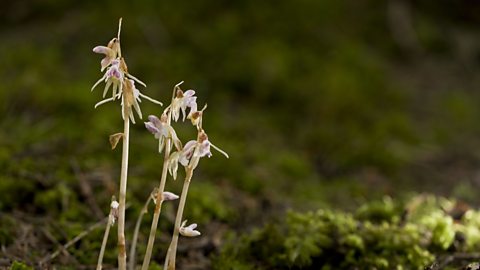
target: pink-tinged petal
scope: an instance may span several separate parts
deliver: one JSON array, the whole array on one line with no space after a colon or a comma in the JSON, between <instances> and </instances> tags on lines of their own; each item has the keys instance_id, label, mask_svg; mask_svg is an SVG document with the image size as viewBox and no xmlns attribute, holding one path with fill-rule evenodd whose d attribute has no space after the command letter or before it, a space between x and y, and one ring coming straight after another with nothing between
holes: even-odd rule
<instances>
[{"instance_id":1,"label":"pink-tinged petal","mask_svg":"<svg viewBox=\"0 0 480 270\"><path fill-rule=\"evenodd\" d=\"M188 167L189 160L186 158L187 157L182 155L179 159L179 161L182 165L186 167L187 165Z\"/></svg>"},{"instance_id":2,"label":"pink-tinged petal","mask_svg":"<svg viewBox=\"0 0 480 270\"><path fill-rule=\"evenodd\" d=\"M194 223L190 225L185 228L193 230L198 227L197 226L197 225L198 224Z\"/></svg>"},{"instance_id":3,"label":"pink-tinged petal","mask_svg":"<svg viewBox=\"0 0 480 270\"><path fill-rule=\"evenodd\" d=\"M107 57L106 57L102 59L101 62L101 66L102 72L109 64L110 66L111 60L111 58Z\"/></svg>"},{"instance_id":4,"label":"pink-tinged petal","mask_svg":"<svg viewBox=\"0 0 480 270\"><path fill-rule=\"evenodd\" d=\"M196 103L197 97L190 97L185 99L185 105L186 107L190 107L195 106L195 110L197 109L197 105Z\"/></svg>"},{"instance_id":5,"label":"pink-tinged petal","mask_svg":"<svg viewBox=\"0 0 480 270\"><path fill-rule=\"evenodd\" d=\"M97 46L93 48L93 52L97 53L102 54L108 55L112 50L109 48L105 46Z\"/></svg>"},{"instance_id":6,"label":"pink-tinged petal","mask_svg":"<svg viewBox=\"0 0 480 270\"><path fill-rule=\"evenodd\" d=\"M154 124L158 129L161 128L162 124L160 120L157 116L153 115L149 115L148 118L148 120Z\"/></svg>"},{"instance_id":7,"label":"pink-tinged petal","mask_svg":"<svg viewBox=\"0 0 480 270\"><path fill-rule=\"evenodd\" d=\"M197 145L197 141L193 140L187 142L183 148L181 153L180 155L179 162L184 166L188 166L190 160L194 153L196 145Z\"/></svg>"},{"instance_id":8,"label":"pink-tinged petal","mask_svg":"<svg viewBox=\"0 0 480 270\"><path fill-rule=\"evenodd\" d=\"M190 107L189 116L194 113L197 112L197 108L196 97L195 100L191 101L188 105Z\"/></svg>"},{"instance_id":9,"label":"pink-tinged petal","mask_svg":"<svg viewBox=\"0 0 480 270\"><path fill-rule=\"evenodd\" d=\"M210 146L210 142L207 140L206 140L202 142L199 147L198 154L199 157L203 157L207 155L209 157L211 157Z\"/></svg>"},{"instance_id":10,"label":"pink-tinged petal","mask_svg":"<svg viewBox=\"0 0 480 270\"><path fill-rule=\"evenodd\" d=\"M166 201L170 201L175 200L179 198L179 196L171 192L163 192L163 200Z\"/></svg>"},{"instance_id":11,"label":"pink-tinged petal","mask_svg":"<svg viewBox=\"0 0 480 270\"><path fill-rule=\"evenodd\" d=\"M158 134L160 131L153 123L149 122L145 122L145 126L149 132L150 131L153 134Z\"/></svg>"},{"instance_id":12,"label":"pink-tinged petal","mask_svg":"<svg viewBox=\"0 0 480 270\"><path fill-rule=\"evenodd\" d=\"M192 224L187 227L184 227L186 222L183 222L182 225L179 230L180 234L184 236L191 237L195 237L201 235L201 233L195 229L197 226L197 224Z\"/></svg>"},{"instance_id":13,"label":"pink-tinged petal","mask_svg":"<svg viewBox=\"0 0 480 270\"><path fill-rule=\"evenodd\" d=\"M118 80L119 80L123 77L122 74L117 66L114 66L112 63L112 65L107 71L107 77L110 78L114 78Z\"/></svg>"},{"instance_id":14,"label":"pink-tinged petal","mask_svg":"<svg viewBox=\"0 0 480 270\"><path fill-rule=\"evenodd\" d=\"M113 67L114 65L118 70L120 63L121 62L117 59L114 59L114 61L113 59L111 63Z\"/></svg>"},{"instance_id":15,"label":"pink-tinged petal","mask_svg":"<svg viewBox=\"0 0 480 270\"><path fill-rule=\"evenodd\" d=\"M188 142L187 142L184 147L183 150L184 151L189 151L196 146L197 141L196 140L192 140Z\"/></svg>"},{"instance_id":16,"label":"pink-tinged petal","mask_svg":"<svg viewBox=\"0 0 480 270\"><path fill-rule=\"evenodd\" d=\"M187 90L187 91L183 93L184 98L186 98L191 97L195 95L195 91L193 90Z\"/></svg>"}]
</instances>

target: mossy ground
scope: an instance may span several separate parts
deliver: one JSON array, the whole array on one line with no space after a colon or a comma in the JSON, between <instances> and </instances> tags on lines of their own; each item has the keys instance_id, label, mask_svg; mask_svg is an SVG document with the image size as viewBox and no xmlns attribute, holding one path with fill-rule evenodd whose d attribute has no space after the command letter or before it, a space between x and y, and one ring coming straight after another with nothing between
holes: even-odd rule
<instances>
[{"instance_id":1,"label":"mossy ground","mask_svg":"<svg viewBox=\"0 0 480 270\"><path fill-rule=\"evenodd\" d=\"M252 234L239 240L239 252L251 242L262 243L260 248L280 244L273 250L258 250L264 256L231 262L231 269L246 269L250 266L299 268L320 265L323 261L317 251L326 248L340 259L328 264L338 267L359 265L384 265L383 255L362 253L361 243L371 236L375 245L404 233L397 214L408 194L425 192L453 197L474 209L480 204L475 190L479 189L480 140L478 78L479 64L478 11L465 2L410 3L416 48L407 48L394 37L395 25L389 24L389 1L276 1L273 9L269 3L250 0L227 2L139 1L108 1L51 1L26 4L16 1L5 2L0 11L0 106L2 114L0 123L0 267L28 265L36 267L59 247L100 220L107 212L111 196L117 193L121 150L110 151L108 135L121 131L120 107L108 104L94 111L93 106L100 98L100 90L90 93L90 87L99 77L99 56L91 52L93 46L106 43L115 32L117 18L124 16L123 49L131 72L147 83L144 93L162 101L168 101L172 86L185 79L185 87L197 90L200 104L208 102L204 125L213 141L228 152L232 158L225 160L219 155L203 160L193 182L186 209L187 218L198 223L202 238L180 240L179 257L181 269L206 269L222 263L233 254L227 240L229 235ZM159 181L161 162L156 143L140 122L132 128L127 220L128 239L144 201ZM95 264L103 229L96 229L66 251L47 263L60 269L92 268ZM321 235L324 225L366 224L366 220L390 217L381 233L377 224L350 235L330 239L339 249L309 243L303 252L292 253L292 249L305 239L300 230ZM398 256L398 263L404 263L411 251L416 266L434 260L423 252L441 256L451 254L451 234L433 243L438 246L416 248L416 239L401 240L386 253L401 249L407 256ZM157 265L162 265L176 204L166 205L159 229L161 233L154 252ZM437 220L448 220L449 213L434 211L426 215L424 227L443 236L450 223L437 227ZM105 260L107 269L115 266L115 239L111 236ZM139 255L144 251L151 217L146 214L140 236ZM142 106L143 114L159 114L161 109L145 102ZM177 193L181 188L181 181L169 181L168 189ZM370 204L386 195L395 199L390 203ZM177 130L181 138L195 135L181 127ZM313 227L296 225L311 222ZM294 211L285 218L286 209Z\"/></svg>"}]
</instances>

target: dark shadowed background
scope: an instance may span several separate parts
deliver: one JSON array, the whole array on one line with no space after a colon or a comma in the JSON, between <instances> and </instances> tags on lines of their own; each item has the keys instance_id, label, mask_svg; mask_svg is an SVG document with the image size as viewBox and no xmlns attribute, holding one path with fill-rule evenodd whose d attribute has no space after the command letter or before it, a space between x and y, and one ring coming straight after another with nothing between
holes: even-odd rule
<instances>
[{"instance_id":1,"label":"dark shadowed background","mask_svg":"<svg viewBox=\"0 0 480 270\"><path fill-rule=\"evenodd\" d=\"M102 57L92 52L93 46L104 45L116 35L118 18L123 17L122 52L129 65L129 71L148 84L143 93L168 104L173 86L183 80L183 89L196 89L200 108L208 102L203 124L212 141L231 155L228 160L216 153L209 159L203 159L194 177L186 208L186 216L199 224L204 239L182 240L178 256L183 269L208 269L212 256L221 248L225 234L245 232L284 215L286 209L306 210L327 207L350 209L364 202L388 195L395 197L424 192L456 197L472 205L480 203L476 192L480 187L480 76L480 2L471 0L411 1L406 0L370 1L299 0L295 1L147 1L1 1L0 17L0 266L7 266L16 259L35 266L58 247L107 215L111 195L116 195L120 168L121 149L110 150L108 136L123 130L119 104L107 104L97 109L92 108L101 98L101 87L91 93L90 88L101 76L99 63ZM161 177L162 156L157 153L157 143L139 120L132 129L128 193L127 227L129 238L141 207ZM49 263L81 269L95 265L103 231L98 228L65 253L61 254ZM161 265L172 226L176 202L167 206L161 222L154 260ZM147 213L140 238L138 254L143 254L151 219ZM174 126L184 142L196 135L187 123ZM110 268L116 266L115 237L111 237L106 261ZM147 102L142 102L143 115L160 114L163 109ZM179 193L182 183L169 180L167 189ZM188 244L199 247L189 252Z\"/></svg>"}]
</instances>

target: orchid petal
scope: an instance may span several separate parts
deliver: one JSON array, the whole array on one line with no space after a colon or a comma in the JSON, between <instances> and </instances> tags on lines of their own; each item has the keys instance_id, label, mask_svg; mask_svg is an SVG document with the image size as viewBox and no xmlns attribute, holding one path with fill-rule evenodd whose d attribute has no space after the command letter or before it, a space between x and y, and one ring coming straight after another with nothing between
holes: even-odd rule
<instances>
[{"instance_id":1,"label":"orchid petal","mask_svg":"<svg viewBox=\"0 0 480 270\"><path fill-rule=\"evenodd\" d=\"M109 102L114 100L114 98L107 98L109 99L105 99L101 101L96 104L95 104L94 108L98 108L97 107Z\"/></svg>"},{"instance_id":2,"label":"orchid petal","mask_svg":"<svg viewBox=\"0 0 480 270\"><path fill-rule=\"evenodd\" d=\"M152 134L156 134L160 132L158 128L151 122L145 122L145 126L149 132L150 131Z\"/></svg>"}]
</instances>

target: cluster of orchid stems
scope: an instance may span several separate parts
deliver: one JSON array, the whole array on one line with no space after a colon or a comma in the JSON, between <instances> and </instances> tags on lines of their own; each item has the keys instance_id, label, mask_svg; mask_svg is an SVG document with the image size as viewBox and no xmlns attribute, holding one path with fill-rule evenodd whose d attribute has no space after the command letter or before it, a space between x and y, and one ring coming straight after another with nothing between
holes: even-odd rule
<instances>
[{"instance_id":1,"label":"cluster of orchid stems","mask_svg":"<svg viewBox=\"0 0 480 270\"><path fill-rule=\"evenodd\" d=\"M187 220L182 221L183 213L190 183L195 169L199 165L200 158L212 155L210 148L215 149L228 158L227 154L209 141L207 134L202 127L203 117L206 105L199 111L194 90L183 91L180 87L183 81L174 87L170 105L166 107L160 117L150 115L144 125L158 140L158 153L164 153L162 173L159 185L152 191L137 220L134 232L130 253L129 270L135 270L135 253L139 230L142 218L147 211L149 203L153 200L155 207L147 246L141 270L147 270L149 267L163 201L177 200L179 196L165 190L167 175L170 174L175 181L179 164L185 168L185 179L178 208L171 242L166 255L164 269L175 269L175 261L179 235L190 237L200 236L200 232L196 230L197 224L193 223L187 226ZM126 63L121 54L120 37L122 19L120 19L117 37L112 39L107 46L98 46L94 48L93 52L106 55L101 62L101 71L106 73L93 85L92 90L101 83L106 82L103 94L104 99L96 104L95 108L109 102L119 100L121 105L121 114L124 121L124 132L110 135L110 142L113 150L122 138L122 164L120 178L119 202L112 198L111 207L97 265L97 270L102 269L103 256L110 229L118 219L118 269L127 270L127 261L125 239L125 215L128 163L129 129L130 121L135 124L134 109L141 120L142 114L140 107L141 97L159 105L163 104L143 94L135 87L135 82L146 87L144 83L129 73ZM197 139L188 141L184 146L180 141L172 125L172 119L175 123L181 118L184 122L187 118L197 130ZM105 98L111 88L112 90L112 97ZM172 152L174 146L176 151Z\"/></svg>"}]
</instances>

